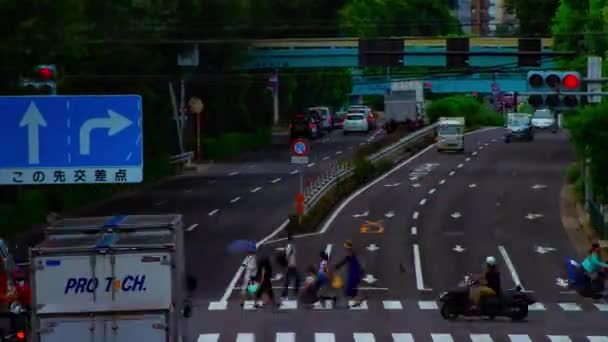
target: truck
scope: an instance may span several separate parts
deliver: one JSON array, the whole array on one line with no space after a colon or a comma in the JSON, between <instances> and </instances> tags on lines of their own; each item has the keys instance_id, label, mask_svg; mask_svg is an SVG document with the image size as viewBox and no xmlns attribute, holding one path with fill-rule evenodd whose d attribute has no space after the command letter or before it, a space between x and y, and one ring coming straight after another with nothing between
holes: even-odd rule
<instances>
[{"instance_id":1,"label":"truck","mask_svg":"<svg viewBox=\"0 0 608 342\"><path fill-rule=\"evenodd\" d=\"M465 117L440 117L438 123L438 135L437 152L448 151L454 151L464 153L465 149L464 139L465 121Z\"/></svg>"},{"instance_id":2,"label":"truck","mask_svg":"<svg viewBox=\"0 0 608 342\"><path fill-rule=\"evenodd\" d=\"M184 322L181 318L183 311L188 307L187 300L183 227L182 215L177 214L165 215L143 215L63 219L46 228L43 241L30 250L30 278L32 289L32 306L28 341L39 342L92 341L99 342L131 342L135 341L166 342L186 341Z\"/></svg>"},{"instance_id":3,"label":"truck","mask_svg":"<svg viewBox=\"0 0 608 342\"><path fill-rule=\"evenodd\" d=\"M425 102L424 97L424 86L422 81L409 81L392 82L390 91L384 96L384 116L387 127L407 123L415 123L421 121L424 115Z\"/></svg>"}]
</instances>

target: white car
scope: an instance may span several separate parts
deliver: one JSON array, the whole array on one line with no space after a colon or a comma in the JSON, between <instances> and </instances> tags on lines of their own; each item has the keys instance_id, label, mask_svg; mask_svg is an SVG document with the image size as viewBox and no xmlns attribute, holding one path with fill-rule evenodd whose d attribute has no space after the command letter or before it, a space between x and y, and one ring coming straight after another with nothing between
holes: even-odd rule
<instances>
[{"instance_id":1,"label":"white car","mask_svg":"<svg viewBox=\"0 0 608 342\"><path fill-rule=\"evenodd\" d=\"M367 118L365 113L348 113L344 121L343 127L343 131L344 135L346 135L351 132L369 132L369 127Z\"/></svg>"},{"instance_id":2,"label":"white car","mask_svg":"<svg viewBox=\"0 0 608 342\"><path fill-rule=\"evenodd\" d=\"M554 114L551 110L545 109L540 109L535 111L532 117L531 122L532 126L537 129L546 129L550 128L555 129L556 125Z\"/></svg>"}]
</instances>

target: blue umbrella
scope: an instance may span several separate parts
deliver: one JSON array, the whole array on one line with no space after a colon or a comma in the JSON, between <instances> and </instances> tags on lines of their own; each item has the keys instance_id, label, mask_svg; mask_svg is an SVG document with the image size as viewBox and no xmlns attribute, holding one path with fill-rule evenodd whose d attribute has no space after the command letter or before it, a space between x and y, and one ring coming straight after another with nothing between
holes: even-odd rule
<instances>
[{"instance_id":1,"label":"blue umbrella","mask_svg":"<svg viewBox=\"0 0 608 342\"><path fill-rule=\"evenodd\" d=\"M256 251L256 243L255 241L247 240L235 240L228 245L228 252L233 253L254 252Z\"/></svg>"}]
</instances>

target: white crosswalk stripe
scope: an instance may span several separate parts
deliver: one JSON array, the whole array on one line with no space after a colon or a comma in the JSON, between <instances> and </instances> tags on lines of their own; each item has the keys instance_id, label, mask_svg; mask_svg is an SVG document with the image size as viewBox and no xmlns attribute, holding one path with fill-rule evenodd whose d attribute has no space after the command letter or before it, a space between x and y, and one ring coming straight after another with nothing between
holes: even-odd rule
<instances>
[{"instance_id":1,"label":"white crosswalk stripe","mask_svg":"<svg viewBox=\"0 0 608 342\"><path fill-rule=\"evenodd\" d=\"M572 336L562 335L546 335L546 337L535 336L534 338L526 334L507 334L509 342L527 342L542 341L561 342L573 342ZM354 332L351 338L344 339L342 336L339 341L358 342L374 342L382 340L386 337L380 337L373 333L367 332ZM416 339L413 334L401 332L399 333L391 333L393 342L414 342L418 339L422 341L428 341L428 335L420 334L416 334ZM295 332L276 332L274 342L285 342L308 341L309 337L303 336L298 339ZM506 340L504 336L493 336L487 333L479 333L477 334L470 334L468 339L472 342L493 342L496 340L502 341ZM431 333L430 335L433 342L453 342L457 340L463 340L460 336L457 338L448 333ZM336 334L329 332L318 332L314 334L314 342L336 342ZM220 333L207 333L199 335L197 342L219 342ZM255 333L248 333L237 333L236 338L236 342L256 342ZM608 342L608 336L585 336L584 340L591 342ZM229 341L235 337L227 339L222 337L222 341ZM577 340L583 340L581 336L577 336Z\"/></svg>"}]
</instances>

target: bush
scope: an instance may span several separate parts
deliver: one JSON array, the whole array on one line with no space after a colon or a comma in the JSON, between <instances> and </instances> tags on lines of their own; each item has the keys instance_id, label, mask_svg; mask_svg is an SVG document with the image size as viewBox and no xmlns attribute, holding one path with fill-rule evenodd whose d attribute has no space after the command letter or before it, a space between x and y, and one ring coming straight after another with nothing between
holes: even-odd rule
<instances>
[{"instance_id":1,"label":"bush","mask_svg":"<svg viewBox=\"0 0 608 342\"><path fill-rule=\"evenodd\" d=\"M457 95L443 98L435 101L430 104L427 109L427 116L431 122L435 122L441 117L465 117L466 127L492 126L500 126L504 125L504 117L500 114L492 111L483 104L479 102L473 97Z\"/></svg>"},{"instance_id":2,"label":"bush","mask_svg":"<svg viewBox=\"0 0 608 342\"><path fill-rule=\"evenodd\" d=\"M573 163L568 166L567 171L567 182L570 184L574 184L579 180L581 175L580 164L578 163Z\"/></svg>"},{"instance_id":3,"label":"bush","mask_svg":"<svg viewBox=\"0 0 608 342\"><path fill-rule=\"evenodd\" d=\"M220 160L234 157L244 152L255 150L272 143L272 130L269 128L262 128L264 129L259 129L252 133L244 133L236 132L223 134L217 138L207 138L202 140L202 149L207 159L216 160Z\"/></svg>"}]
</instances>

